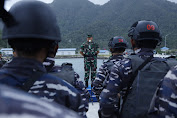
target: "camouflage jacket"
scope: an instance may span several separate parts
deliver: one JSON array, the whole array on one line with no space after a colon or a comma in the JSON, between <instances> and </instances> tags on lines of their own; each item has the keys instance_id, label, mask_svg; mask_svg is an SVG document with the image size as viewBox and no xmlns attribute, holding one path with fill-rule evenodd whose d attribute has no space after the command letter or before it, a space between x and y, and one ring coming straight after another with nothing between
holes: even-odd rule
<instances>
[{"instance_id":1,"label":"camouflage jacket","mask_svg":"<svg viewBox=\"0 0 177 118\"><path fill-rule=\"evenodd\" d=\"M94 94L99 96L101 92L106 86L109 81L108 79L111 69L115 63L116 63L124 58L123 55L114 55L116 56L112 56L108 59L110 60L108 60L102 64L97 73L95 80L93 82L93 90ZM110 66L112 67L109 67Z\"/></svg>"},{"instance_id":2,"label":"camouflage jacket","mask_svg":"<svg viewBox=\"0 0 177 118\"><path fill-rule=\"evenodd\" d=\"M123 94L121 93L125 94L124 93L123 91L127 89L130 79L131 81L132 71L132 63L130 59L128 58L121 59L123 60L117 62L113 67L109 76L109 82L106 87L107 88L104 88L100 96L100 106L101 106L103 111L109 111L111 112L106 114L112 114L117 106L119 101L119 98L118 93ZM140 49L137 53L138 56L145 60L146 59L152 55L153 55L153 50L144 48L142 49Z\"/></svg>"},{"instance_id":3,"label":"camouflage jacket","mask_svg":"<svg viewBox=\"0 0 177 118\"><path fill-rule=\"evenodd\" d=\"M85 87L85 86L80 78L80 77L75 71L73 76L75 77L71 77L74 79L70 82L69 83L73 86L80 92L82 99L82 103L84 103L84 105L80 108L84 111L82 112L87 112L88 110L88 104L90 96L89 92L88 91ZM43 64L46 68L48 72L52 74L52 73L56 73L61 71L62 67L63 66L55 65L55 61L54 58L47 58ZM57 74L56 75L57 77Z\"/></svg>"},{"instance_id":4,"label":"camouflage jacket","mask_svg":"<svg viewBox=\"0 0 177 118\"><path fill-rule=\"evenodd\" d=\"M80 116L78 116L78 114L71 110L70 110L63 106L55 103L50 103L46 101L42 100L41 100L37 97L19 90L13 89L9 87L2 85L0 85L0 100L1 98L0 105L0 117L3 118L13 118L17 117L20 118L80 118Z\"/></svg>"},{"instance_id":5,"label":"camouflage jacket","mask_svg":"<svg viewBox=\"0 0 177 118\"><path fill-rule=\"evenodd\" d=\"M85 58L86 57L90 57L97 56L97 52L100 50L98 50L99 48L98 44L93 42L94 41L90 42L86 41L88 42L83 43L80 48L80 51L83 52Z\"/></svg>"},{"instance_id":6,"label":"camouflage jacket","mask_svg":"<svg viewBox=\"0 0 177 118\"><path fill-rule=\"evenodd\" d=\"M166 75L159 85L153 99L152 98L151 107L150 109L149 112L151 114L153 118L177 118L177 66L176 66L170 70Z\"/></svg>"},{"instance_id":7,"label":"camouflage jacket","mask_svg":"<svg viewBox=\"0 0 177 118\"><path fill-rule=\"evenodd\" d=\"M36 71L38 72L42 72L43 74L35 82L28 92L40 97L42 99L44 99L50 102L52 102L54 101L71 109L77 112L81 115L83 115L83 113L82 109L79 108L82 107L82 106L80 93L72 86L61 79L57 77L51 75L47 73L45 68L42 64L42 63L38 61L33 59L24 58L16 57L18 58L13 58L13 60L8 63L5 64L0 70L0 83L19 88L22 88L23 84L34 75L35 75Z\"/></svg>"}]
</instances>

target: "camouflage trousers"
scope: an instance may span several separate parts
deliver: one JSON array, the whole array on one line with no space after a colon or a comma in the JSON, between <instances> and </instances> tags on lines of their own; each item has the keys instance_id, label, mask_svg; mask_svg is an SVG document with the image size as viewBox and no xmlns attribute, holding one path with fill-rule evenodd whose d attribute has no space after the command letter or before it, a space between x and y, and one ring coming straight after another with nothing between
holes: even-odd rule
<instances>
[{"instance_id":1,"label":"camouflage trousers","mask_svg":"<svg viewBox=\"0 0 177 118\"><path fill-rule=\"evenodd\" d=\"M84 66L85 72L85 76L84 80L87 81L89 80L90 70L91 72L91 81L95 81L94 80L96 76L97 62L97 58L95 57L85 57L84 60Z\"/></svg>"}]
</instances>

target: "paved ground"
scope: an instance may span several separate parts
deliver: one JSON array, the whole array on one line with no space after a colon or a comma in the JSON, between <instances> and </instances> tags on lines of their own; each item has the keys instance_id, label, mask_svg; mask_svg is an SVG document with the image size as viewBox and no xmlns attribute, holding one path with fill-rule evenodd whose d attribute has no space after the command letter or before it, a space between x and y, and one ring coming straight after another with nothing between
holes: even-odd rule
<instances>
[{"instance_id":1,"label":"paved ground","mask_svg":"<svg viewBox=\"0 0 177 118\"><path fill-rule=\"evenodd\" d=\"M98 102L93 102L93 106L92 103L89 103L89 111L87 113L87 118L98 118L98 114L99 104Z\"/></svg>"}]
</instances>

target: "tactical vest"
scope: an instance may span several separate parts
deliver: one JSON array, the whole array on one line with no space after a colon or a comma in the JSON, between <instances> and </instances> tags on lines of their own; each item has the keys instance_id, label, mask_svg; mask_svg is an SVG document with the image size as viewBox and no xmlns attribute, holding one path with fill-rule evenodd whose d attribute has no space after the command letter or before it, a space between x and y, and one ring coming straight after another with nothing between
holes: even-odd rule
<instances>
[{"instance_id":1,"label":"tactical vest","mask_svg":"<svg viewBox=\"0 0 177 118\"><path fill-rule=\"evenodd\" d=\"M132 84L132 86L128 93L127 97L124 101L124 103L121 114L121 118L148 118L148 111L153 95L156 90L158 83L159 85L160 80L164 78L164 77L171 67L177 64L177 61L173 59L167 59L169 60L157 58L154 58L149 62L140 70L139 70L137 75L135 79ZM134 74L135 70L145 61L143 59L136 55L131 55L129 58L131 59L133 72Z\"/></svg>"},{"instance_id":2,"label":"tactical vest","mask_svg":"<svg viewBox=\"0 0 177 118\"><path fill-rule=\"evenodd\" d=\"M70 63L63 63L61 67L61 71L57 72L53 72L49 73L60 78L66 81L72 85L74 84L74 77L75 79L74 72L75 74L73 67L72 69L72 64Z\"/></svg>"}]
</instances>

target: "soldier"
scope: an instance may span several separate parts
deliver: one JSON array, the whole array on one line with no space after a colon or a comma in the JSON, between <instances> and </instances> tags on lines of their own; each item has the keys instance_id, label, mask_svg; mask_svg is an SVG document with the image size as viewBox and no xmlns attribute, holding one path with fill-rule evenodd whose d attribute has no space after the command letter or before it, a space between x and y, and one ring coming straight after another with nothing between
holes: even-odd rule
<instances>
[{"instance_id":1,"label":"soldier","mask_svg":"<svg viewBox=\"0 0 177 118\"><path fill-rule=\"evenodd\" d=\"M92 35L88 35L87 40L86 42L81 45L80 52L81 55L84 56L84 62L85 76L84 81L85 79L85 86L88 87L88 83L90 72L91 69L91 82L93 82L93 80L94 80L96 76L97 62L97 54L99 53L98 44L97 44L93 42L93 38Z\"/></svg>"},{"instance_id":2,"label":"soldier","mask_svg":"<svg viewBox=\"0 0 177 118\"><path fill-rule=\"evenodd\" d=\"M19 90L13 89L9 87L2 85L0 85L0 106L1 104L0 111L0 117L3 118L43 118L80 118L80 116L76 113L74 111L70 110L63 106L55 103L50 103L43 100L41 100L35 96L28 94Z\"/></svg>"},{"instance_id":3,"label":"soldier","mask_svg":"<svg viewBox=\"0 0 177 118\"><path fill-rule=\"evenodd\" d=\"M4 61L2 59L2 53L0 51L0 69L2 67L4 63L3 64Z\"/></svg>"},{"instance_id":4,"label":"soldier","mask_svg":"<svg viewBox=\"0 0 177 118\"><path fill-rule=\"evenodd\" d=\"M53 42L61 40L60 36L60 32L56 18L53 12L49 6L43 2L30 0L31 1L20 1L13 5L9 11L2 15L3 22L5 23L2 34L2 39L8 39L8 43L13 49L16 53L16 57L15 57L0 70L0 83L19 88L27 92L34 94L38 96L42 99L52 102L54 101L71 109L77 112L84 117L84 113L81 108L82 106L80 99L81 99L80 93L72 86L61 79L57 77L47 74L45 67L42 64L45 59L50 51L53 47Z\"/></svg>"},{"instance_id":5,"label":"soldier","mask_svg":"<svg viewBox=\"0 0 177 118\"><path fill-rule=\"evenodd\" d=\"M116 37L111 38L108 44L108 46L112 55L109 59L109 60L103 63L99 69L99 70L93 83L93 91L94 93L97 97L98 98L101 92L106 86L109 81L110 80L107 80L111 70L112 66L116 63L124 58L123 55L123 53L127 47L127 42L124 38L119 36L114 36Z\"/></svg>"},{"instance_id":6,"label":"soldier","mask_svg":"<svg viewBox=\"0 0 177 118\"><path fill-rule=\"evenodd\" d=\"M177 65L171 69L160 83L154 95L154 98L152 99L151 106L149 112L150 115L152 115L152 118L177 118Z\"/></svg>"},{"instance_id":7,"label":"soldier","mask_svg":"<svg viewBox=\"0 0 177 118\"><path fill-rule=\"evenodd\" d=\"M49 54L48 55L48 56L43 63L43 64L45 67L48 73L49 72L51 74L59 77L66 81L72 85L80 92L84 106L82 107L83 109L83 111L87 112L88 110L88 104L90 96L89 92L88 91L85 87L81 79L80 80L80 76L76 73L72 67L72 64L70 63L63 63L60 67L59 65L55 65L55 61L54 56L55 58L58 48L58 42L55 42L53 45L53 50L51 50ZM84 114L86 114L85 112Z\"/></svg>"},{"instance_id":8,"label":"soldier","mask_svg":"<svg viewBox=\"0 0 177 118\"><path fill-rule=\"evenodd\" d=\"M109 78L109 82L106 87L102 92L100 96L101 116L103 118L112 118L116 117L127 118L143 118L147 117L148 109L148 105L149 107L154 92L159 82L168 70L170 65L168 63L166 59L158 58L153 58L153 51L156 47L162 40L160 30L155 22L151 21L141 20L143 21L138 21L134 23L129 31L128 36L131 37L131 43L136 55L131 55L131 56L120 61L114 65L111 71ZM115 109L115 106L119 105L120 94L123 99L123 103L121 107L121 111L119 116L119 109ZM126 89L126 94L121 92ZM170 64L172 65L176 63Z\"/></svg>"}]
</instances>

